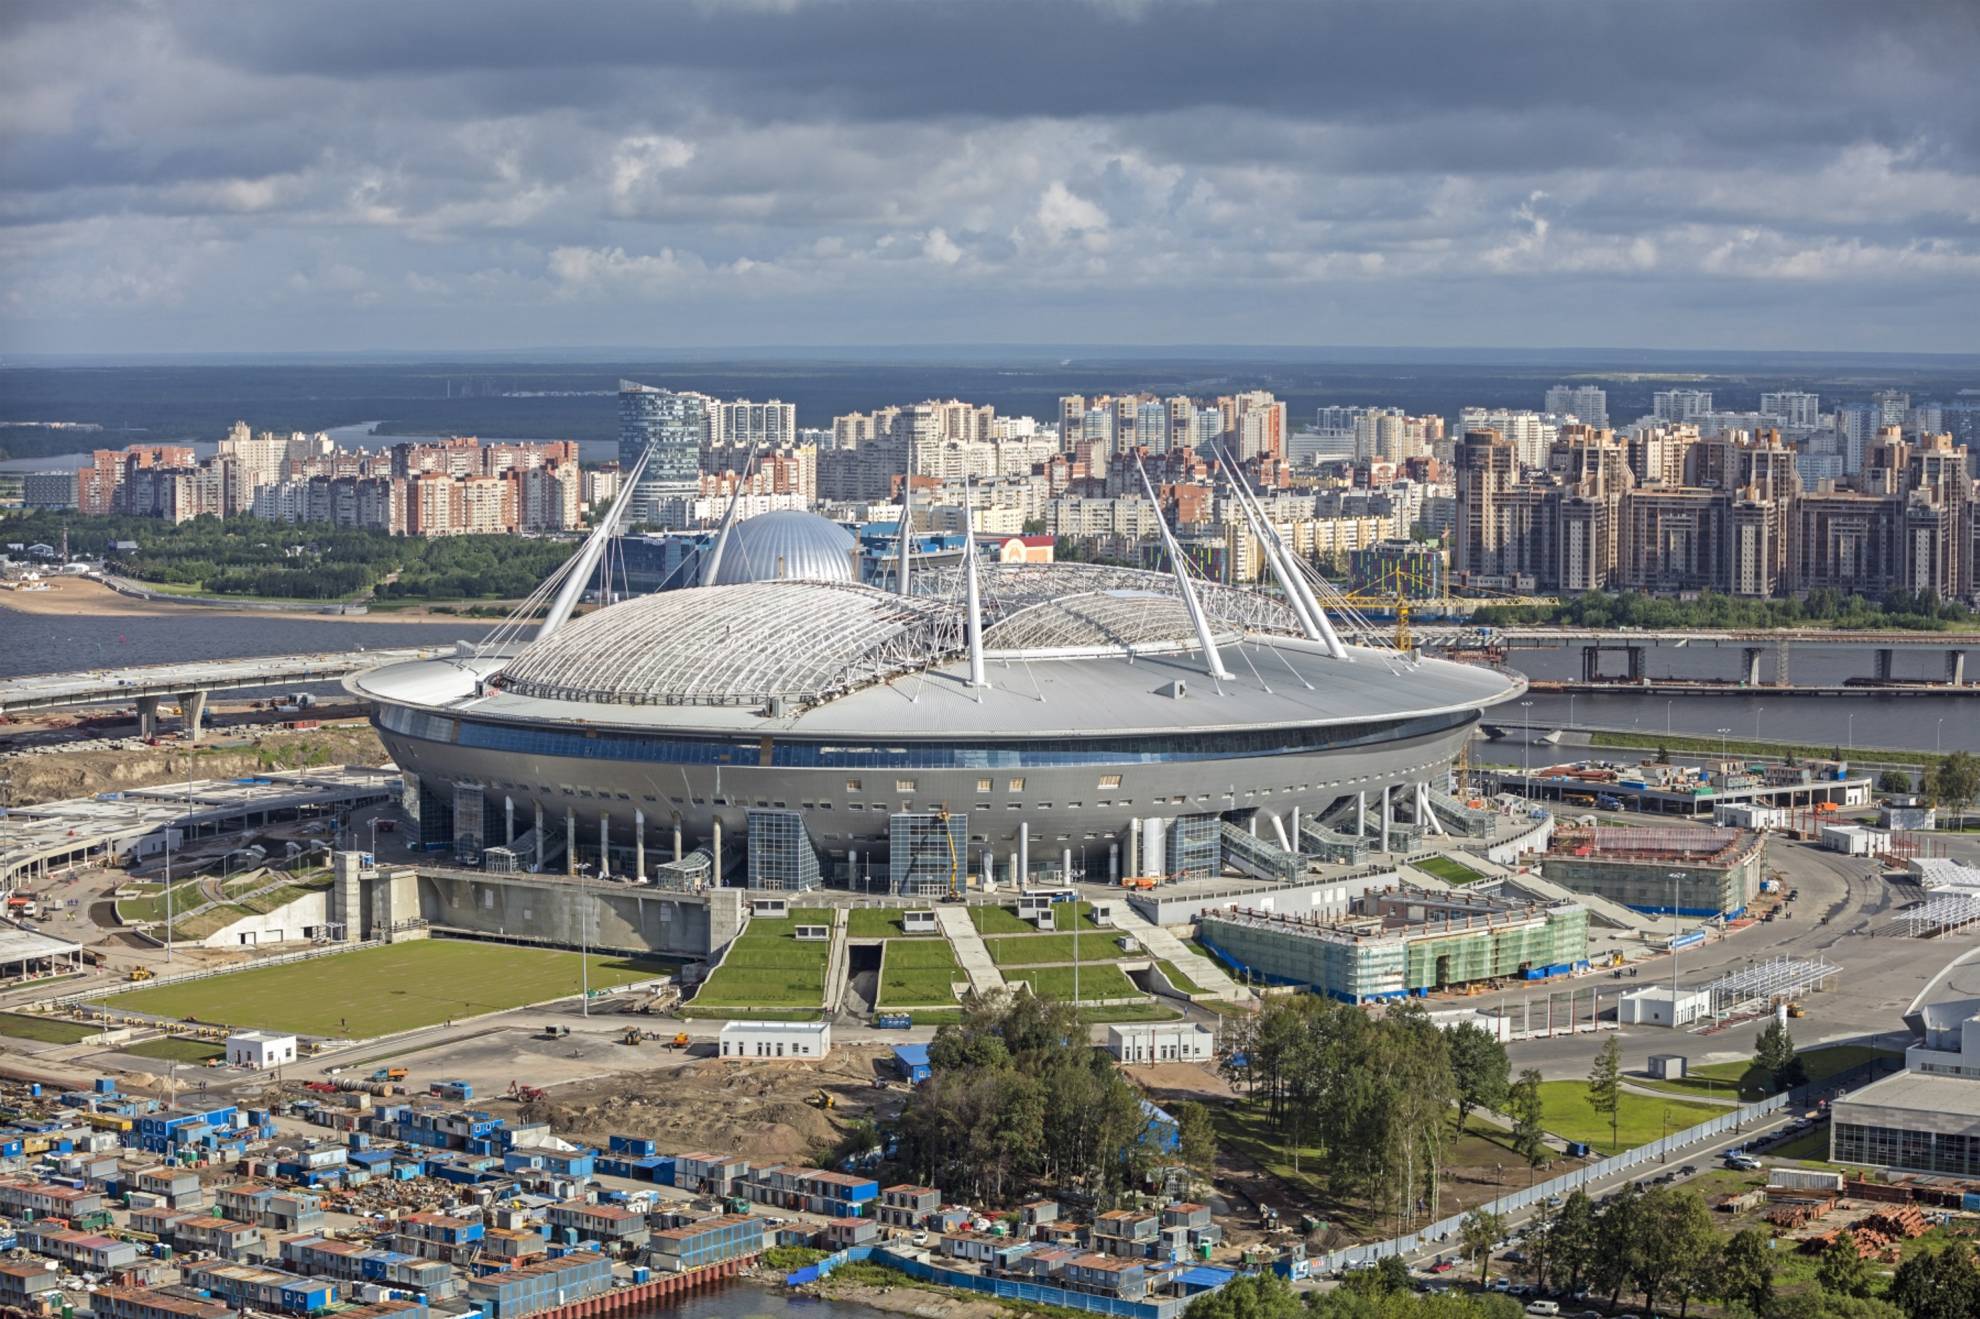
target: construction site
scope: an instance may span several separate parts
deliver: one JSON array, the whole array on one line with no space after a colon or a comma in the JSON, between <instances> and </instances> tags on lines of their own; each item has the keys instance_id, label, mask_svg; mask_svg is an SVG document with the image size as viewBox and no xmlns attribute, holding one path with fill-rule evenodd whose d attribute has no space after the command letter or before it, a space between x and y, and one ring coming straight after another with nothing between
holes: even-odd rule
<instances>
[{"instance_id":1,"label":"construction site","mask_svg":"<svg viewBox=\"0 0 1980 1319\"><path fill-rule=\"evenodd\" d=\"M1587 824L1558 826L1549 849L1539 861L1545 879L1573 892L1602 898L1640 912L1687 917L1737 919L1761 890L1764 843L1762 835L1745 829L1665 825L1613 826Z\"/></svg>"},{"instance_id":2,"label":"construction site","mask_svg":"<svg viewBox=\"0 0 1980 1319\"><path fill-rule=\"evenodd\" d=\"M1233 907L1205 913L1198 922L1198 939L1226 962L1266 982L1304 987L1345 1002L1360 1003L1423 995L1477 983L1510 979L1539 980L1568 975L1588 967L1588 915L1579 904L1534 902L1472 892L1438 890L1400 884L1364 893L1353 901L1346 915L1334 917L1282 915L1266 910Z\"/></svg>"}]
</instances>

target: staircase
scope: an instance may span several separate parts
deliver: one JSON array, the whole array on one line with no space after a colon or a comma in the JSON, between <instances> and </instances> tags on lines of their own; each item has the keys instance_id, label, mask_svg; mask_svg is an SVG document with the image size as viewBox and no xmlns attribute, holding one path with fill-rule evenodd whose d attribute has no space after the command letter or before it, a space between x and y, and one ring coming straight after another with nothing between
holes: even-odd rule
<instances>
[{"instance_id":1,"label":"staircase","mask_svg":"<svg viewBox=\"0 0 1980 1319\"><path fill-rule=\"evenodd\" d=\"M1006 990L1007 984L970 919L967 906L950 903L936 906L937 922L968 979L972 991L980 995Z\"/></svg>"},{"instance_id":2,"label":"staircase","mask_svg":"<svg viewBox=\"0 0 1980 1319\"><path fill-rule=\"evenodd\" d=\"M1250 1000L1250 993L1231 979L1215 962L1196 953L1168 930L1149 921L1124 903L1113 905L1113 922L1120 932L1132 936L1153 956L1174 965L1211 996L1226 1001L1241 1002Z\"/></svg>"}]
</instances>

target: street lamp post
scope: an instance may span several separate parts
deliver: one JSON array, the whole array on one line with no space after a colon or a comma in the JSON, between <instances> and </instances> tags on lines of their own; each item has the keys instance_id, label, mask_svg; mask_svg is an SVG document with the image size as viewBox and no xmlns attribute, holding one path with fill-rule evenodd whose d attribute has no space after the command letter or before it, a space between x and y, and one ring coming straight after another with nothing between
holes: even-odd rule
<instances>
[{"instance_id":1,"label":"street lamp post","mask_svg":"<svg viewBox=\"0 0 1980 1319\"><path fill-rule=\"evenodd\" d=\"M1716 730L1721 737L1722 745L1722 762L1728 757L1727 738L1731 730L1730 728L1722 727Z\"/></svg>"},{"instance_id":2,"label":"street lamp post","mask_svg":"<svg viewBox=\"0 0 1980 1319\"><path fill-rule=\"evenodd\" d=\"M1672 731L1672 723L1671 714L1674 701L1667 698L1667 723L1666 732L1668 737Z\"/></svg>"},{"instance_id":3,"label":"street lamp post","mask_svg":"<svg viewBox=\"0 0 1980 1319\"><path fill-rule=\"evenodd\" d=\"M1853 752L1853 727L1854 711L1847 712L1847 721L1846 725L1847 733L1848 748Z\"/></svg>"},{"instance_id":4,"label":"street lamp post","mask_svg":"<svg viewBox=\"0 0 1980 1319\"><path fill-rule=\"evenodd\" d=\"M1531 725L1530 710L1533 703L1529 700L1520 702L1523 711L1524 727L1522 742L1523 761L1522 766L1522 796L1530 796L1530 763Z\"/></svg>"},{"instance_id":5,"label":"street lamp post","mask_svg":"<svg viewBox=\"0 0 1980 1319\"><path fill-rule=\"evenodd\" d=\"M1761 716L1764 711L1764 705L1756 706L1755 715L1755 741L1761 740Z\"/></svg>"},{"instance_id":6,"label":"street lamp post","mask_svg":"<svg viewBox=\"0 0 1980 1319\"><path fill-rule=\"evenodd\" d=\"M1935 726L1935 755L1941 754L1941 738L1943 723L1943 717L1939 717Z\"/></svg>"}]
</instances>

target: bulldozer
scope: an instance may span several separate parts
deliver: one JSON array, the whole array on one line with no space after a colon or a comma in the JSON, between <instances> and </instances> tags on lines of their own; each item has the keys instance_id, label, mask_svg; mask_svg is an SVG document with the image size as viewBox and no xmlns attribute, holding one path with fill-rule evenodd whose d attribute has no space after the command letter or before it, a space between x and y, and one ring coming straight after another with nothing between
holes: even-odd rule
<instances>
[{"instance_id":1,"label":"bulldozer","mask_svg":"<svg viewBox=\"0 0 1980 1319\"><path fill-rule=\"evenodd\" d=\"M836 1099L832 1094L821 1088L806 1101L818 1109L830 1111L836 1107Z\"/></svg>"},{"instance_id":2,"label":"bulldozer","mask_svg":"<svg viewBox=\"0 0 1980 1319\"><path fill-rule=\"evenodd\" d=\"M690 1042L688 1034L683 1031L675 1034L667 1045L670 1049L683 1050L689 1048Z\"/></svg>"},{"instance_id":3,"label":"bulldozer","mask_svg":"<svg viewBox=\"0 0 1980 1319\"><path fill-rule=\"evenodd\" d=\"M155 973L148 967L139 966L131 968L128 972L126 977L128 982L140 982L152 980Z\"/></svg>"},{"instance_id":4,"label":"bulldozer","mask_svg":"<svg viewBox=\"0 0 1980 1319\"><path fill-rule=\"evenodd\" d=\"M622 1044L631 1046L640 1044L645 1038L643 1031L637 1027L628 1027L621 1035L620 1040Z\"/></svg>"}]
</instances>

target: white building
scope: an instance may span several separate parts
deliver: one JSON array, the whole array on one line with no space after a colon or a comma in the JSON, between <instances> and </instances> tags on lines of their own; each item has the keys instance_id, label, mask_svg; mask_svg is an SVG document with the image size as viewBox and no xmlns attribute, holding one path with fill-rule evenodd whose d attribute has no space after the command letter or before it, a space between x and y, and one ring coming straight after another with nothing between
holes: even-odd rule
<instances>
[{"instance_id":1,"label":"white building","mask_svg":"<svg viewBox=\"0 0 1980 1319\"><path fill-rule=\"evenodd\" d=\"M1819 394L1796 391L1761 393L1759 401L1759 412L1779 415L1785 428L1791 430L1813 430L1822 424Z\"/></svg>"},{"instance_id":2,"label":"white building","mask_svg":"<svg viewBox=\"0 0 1980 1319\"><path fill-rule=\"evenodd\" d=\"M256 1031L247 1031L230 1036L226 1042L226 1058L228 1065L260 1070L295 1062L297 1058L297 1038L293 1035L281 1035Z\"/></svg>"},{"instance_id":3,"label":"white building","mask_svg":"<svg viewBox=\"0 0 1980 1319\"><path fill-rule=\"evenodd\" d=\"M1108 1027L1106 1048L1115 1061L1126 1064L1165 1062L1208 1062L1214 1057L1215 1034L1197 1023L1155 1023L1146 1024L1112 1025Z\"/></svg>"},{"instance_id":4,"label":"white building","mask_svg":"<svg viewBox=\"0 0 1980 1319\"><path fill-rule=\"evenodd\" d=\"M731 1060L790 1058L817 1059L829 1054L831 1042L830 1022L793 1022L736 1020L723 1025L719 1037L720 1058Z\"/></svg>"},{"instance_id":5,"label":"white building","mask_svg":"<svg viewBox=\"0 0 1980 1319\"><path fill-rule=\"evenodd\" d=\"M1853 1089L1831 1105L1831 1163L1853 1163L1969 1178L1980 1168L1980 999L1961 999L1925 1005L1918 1014L1922 1038L1906 1050L1904 1071Z\"/></svg>"},{"instance_id":6,"label":"white building","mask_svg":"<svg viewBox=\"0 0 1980 1319\"><path fill-rule=\"evenodd\" d=\"M1508 1016L1465 1008L1455 1008L1430 1011L1427 1015L1431 1023L1441 1030L1451 1030L1461 1025L1472 1025L1484 1031L1502 1043L1510 1040L1512 1035L1512 1019Z\"/></svg>"},{"instance_id":7,"label":"white building","mask_svg":"<svg viewBox=\"0 0 1980 1319\"><path fill-rule=\"evenodd\" d=\"M1606 391L1597 385L1554 385L1545 392L1544 411L1551 414L1570 415L1586 425L1604 429L1609 425Z\"/></svg>"},{"instance_id":8,"label":"white building","mask_svg":"<svg viewBox=\"0 0 1980 1319\"><path fill-rule=\"evenodd\" d=\"M1711 995L1708 990L1673 990L1667 987L1650 987L1625 994L1618 1000L1618 1022L1624 1025L1636 1024L1669 1027L1684 1027L1710 1013Z\"/></svg>"}]
</instances>

